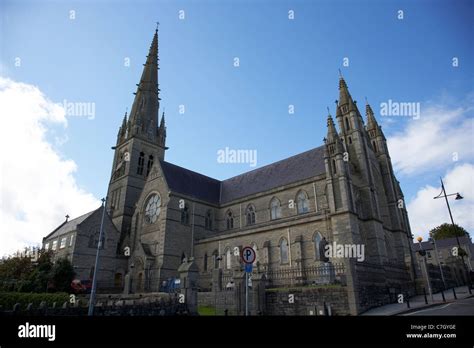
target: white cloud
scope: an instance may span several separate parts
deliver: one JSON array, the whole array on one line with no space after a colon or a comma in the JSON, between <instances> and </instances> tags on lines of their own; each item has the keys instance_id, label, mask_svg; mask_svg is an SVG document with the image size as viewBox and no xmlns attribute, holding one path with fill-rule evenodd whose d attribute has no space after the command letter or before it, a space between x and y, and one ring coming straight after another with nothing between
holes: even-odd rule
<instances>
[{"instance_id":1,"label":"white cloud","mask_svg":"<svg viewBox=\"0 0 474 348\"><path fill-rule=\"evenodd\" d=\"M36 86L17 82L0 77L0 111L2 126L2 134L0 144L2 150L0 176L0 256L12 252L26 245L38 245L42 238L63 221L66 213L73 218L100 206L100 201L91 194L79 188L74 177L77 167L73 160L62 158L46 139L47 125L57 124L67 128L67 121L63 107L50 101ZM68 139L64 136L58 139Z\"/></svg>"},{"instance_id":2,"label":"white cloud","mask_svg":"<svg viewBox=\"0 0 474 348\"><path fill-rule=\"evenodd\" d=\"M461 106L452 109L444 105L426 105L421 108L421 117L417 120L409 120L406 129L388 138L388 145L394 167L399 174L411 175L435 169L439 170L445 168L447 164L454 164L453 158L457 155L458 160L464 162L474 159L474 143L472 135L474 129L473 110L472 103L468 102L466 107Z\"/></svg>"},{"instance_id":3,"label":"white cloud","mask_svg":"<svg viewBox=\"0 0 474 348\"><path fill-rule=\"evenodd\" d=\"M443 223L450 223L450 219L446 203L444 199L433 199L433 197L438 196L441 191L441 184L435 187L428 185L419 190L413 200L410 201L407 207L412 231L415 237L422 235L426 241L430 230L435 227ZM469 231L474 230L474 165L466 163L455 167L447 173L443 180L448 195L449 194L459 192L465 198L462 200L454 200L454 196L448 197L453 217L454 222Z\"/></svg>"}]
</instances>

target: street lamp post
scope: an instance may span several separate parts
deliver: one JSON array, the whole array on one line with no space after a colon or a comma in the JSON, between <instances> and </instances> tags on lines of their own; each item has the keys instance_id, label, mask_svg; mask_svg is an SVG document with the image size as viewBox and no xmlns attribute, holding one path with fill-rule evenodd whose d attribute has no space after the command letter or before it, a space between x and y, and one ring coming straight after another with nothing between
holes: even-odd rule
<instances>
[{"instance_id":1,"label":"street lamp post","mask_svg":"<svg viewBox=\"0 0 474 348\"><path fill-rule=\"evenodd\" d=\"M430 279L429 280L429 275L427 267L426 258L426 252L427 251L423 250L422 243L422 237L418 237L417 239L419 243L420 248L419 253L422 257L424 269L425 270L426 278L427 283L430 296L432 303L434 302L433 296Z\"/></svg>"},{"instance_id":2,"label":"street lamp post","mask_svg":"<svg viewBox=\"0 0 474 348\"><path fill-rule=\"evenodd\" d=\"M100 250L102 246L103 231L103 227L106 207L106 198L102 198L102 206L103 210L102 215L99 236L99 240L98 240L96 256L94 269L92 286L90 299L89 304L88 312L88 316L93 316L95 298L97 282L97 275L99 264L99 260Z\"/></svg>"},{"instance_id":3,"label":"street lamp post","mask_svg":"<svg viewBox=\"0 0 474 348\"><path fill-rule=\"evenodd\" d=\"M455 224L452 215L448 199L447 197L450 196L456 196L454 200L459 200L463 199L459 192L458 192L451 194L446 194L446 192L442 178L440 178L442 191L441 192L438 196L434 197L434 199L436 199L444 197L446 202L451 222L453 227L455 227ZM467 268L464 259L464 254L461 253L461 258L464 270L468 280L468 289L470 294L472 294L471 288L471 284L470 273ZM456 239L458 248L458 252L460 251L461 247L459 239L460 238L456 235Z\"/></svg>"},{"instance_id":4,"label":"street lamp post","mask_svg":"<svg viewBox=\"0 0 474 348\"><path fill-rule=\"evenodd\" d=\"M431 237L428 240L434 245L436 257L436 260L439 266L441 276L443 284L443 289L445 290L447 289L446 284L442 267L441 263L440 263L438 251L435 239Z\"/></svg>"}]
</instances>

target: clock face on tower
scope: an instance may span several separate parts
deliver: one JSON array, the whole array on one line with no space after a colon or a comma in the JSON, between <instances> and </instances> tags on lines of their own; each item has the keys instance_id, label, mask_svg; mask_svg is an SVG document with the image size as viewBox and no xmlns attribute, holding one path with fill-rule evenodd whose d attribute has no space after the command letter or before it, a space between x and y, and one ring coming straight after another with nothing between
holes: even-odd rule
<instances>
[{"instance_id":1,"label":"clock face on tower","mask_svg":"<svg viewBox=\"0 0 474 348\"><path fill-rule=\"evenodd\" d=\"M157 194L153 194L148 200L145 209L145 221L150 224L154 223L157 219L159 215L160 211L161 197Z\"/></svg>"}]
</instances>

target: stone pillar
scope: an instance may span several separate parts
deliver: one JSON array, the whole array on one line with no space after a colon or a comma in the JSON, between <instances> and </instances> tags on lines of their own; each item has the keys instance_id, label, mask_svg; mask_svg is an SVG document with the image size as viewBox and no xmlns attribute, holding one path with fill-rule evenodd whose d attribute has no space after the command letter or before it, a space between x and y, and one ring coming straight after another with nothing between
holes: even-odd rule
<instances>
[{"instance_id":1,"label":"stone pillar","mask_svg":"<svg viewBox=\"0 0 474 348\"><path fill-rule=\"evenodd\" d=\"M127 273L124 278L124 294L130 294L131 286L131 278L129 273Z\"/></svg>"},{"instance_id":2,"label":"stone pillar","mask_svg":"<svg viewBox=\"0 0 474 348\"><path fill-rule=\"evenodd\" d=\"M212 270L212 291L214 292L223 290L222 289L222 269L218 268Z\"/></svg>"},{"instance_id":3,"label":"stone pillar","mask_svg":"<svg viewBox=\"0 0 474 348\"><path fill-rule=\"evenodd\" d=\"M245 315L245 272L240 272L234 271L233 277L235 286L234 289L234 298L235 310L237 315Z\"/></svg>"},{"instance_id":4,"label":"stone pillar","mask_svg":"<svg viewBox=\"0 0 474 348\"><path fill-rule=\"evenodd\" d=\"M264 314L266 311L266 303L265 294L266 282L266 278L264 274L253 274L252 277L252 287L251 291L252 291L253 304L252 308L249 308L251 314L254 315Z\"/></svg>"},{"instance_id":5,"label":"stone pillar","mask_svg":"<svg viewBox=\"0 0 474 348\"><path fill-rule=\"evenodd\" d=\"M197 296L197 280L199 275L199 271L197 266L193 258L189 258L188 260L180 265L178 269L178 272L180 276L181 292L185 297L185 302L187 306L189 313L193 314L197 313L197 303L198 305Z\"/></svg>"}]
</instances>

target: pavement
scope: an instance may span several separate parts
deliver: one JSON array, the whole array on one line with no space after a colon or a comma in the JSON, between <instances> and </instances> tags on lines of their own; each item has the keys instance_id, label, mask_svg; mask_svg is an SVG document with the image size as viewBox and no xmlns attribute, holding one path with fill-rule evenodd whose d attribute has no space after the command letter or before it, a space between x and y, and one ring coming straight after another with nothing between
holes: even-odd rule
<instances>
[{"instance_id":1,"label":"pavement","mask_svg":"<svg viewBox=\"0 0 474 348\"><path fill-rule=\"evenodd\" d=\"M433 294L433 301L427 293L428 304L425 303L424 295L418 295L410 298L409 300L410 308L407 307L407 303L398 303L390 304L371 309L361 314L363 316L382 316L405 315L413 315L417 313L427 312L424 315L474 315L474 301L466 300L474 296L474 290L471 290L473 294L469 293L467 286L463 286L455 288L455 290L457 299L455 299L452 289L449 289L444 292L446 302L443 301L441 292ZM415 315L422 315L424 314L417 314Z\"/></svg>"}]
</instances>

